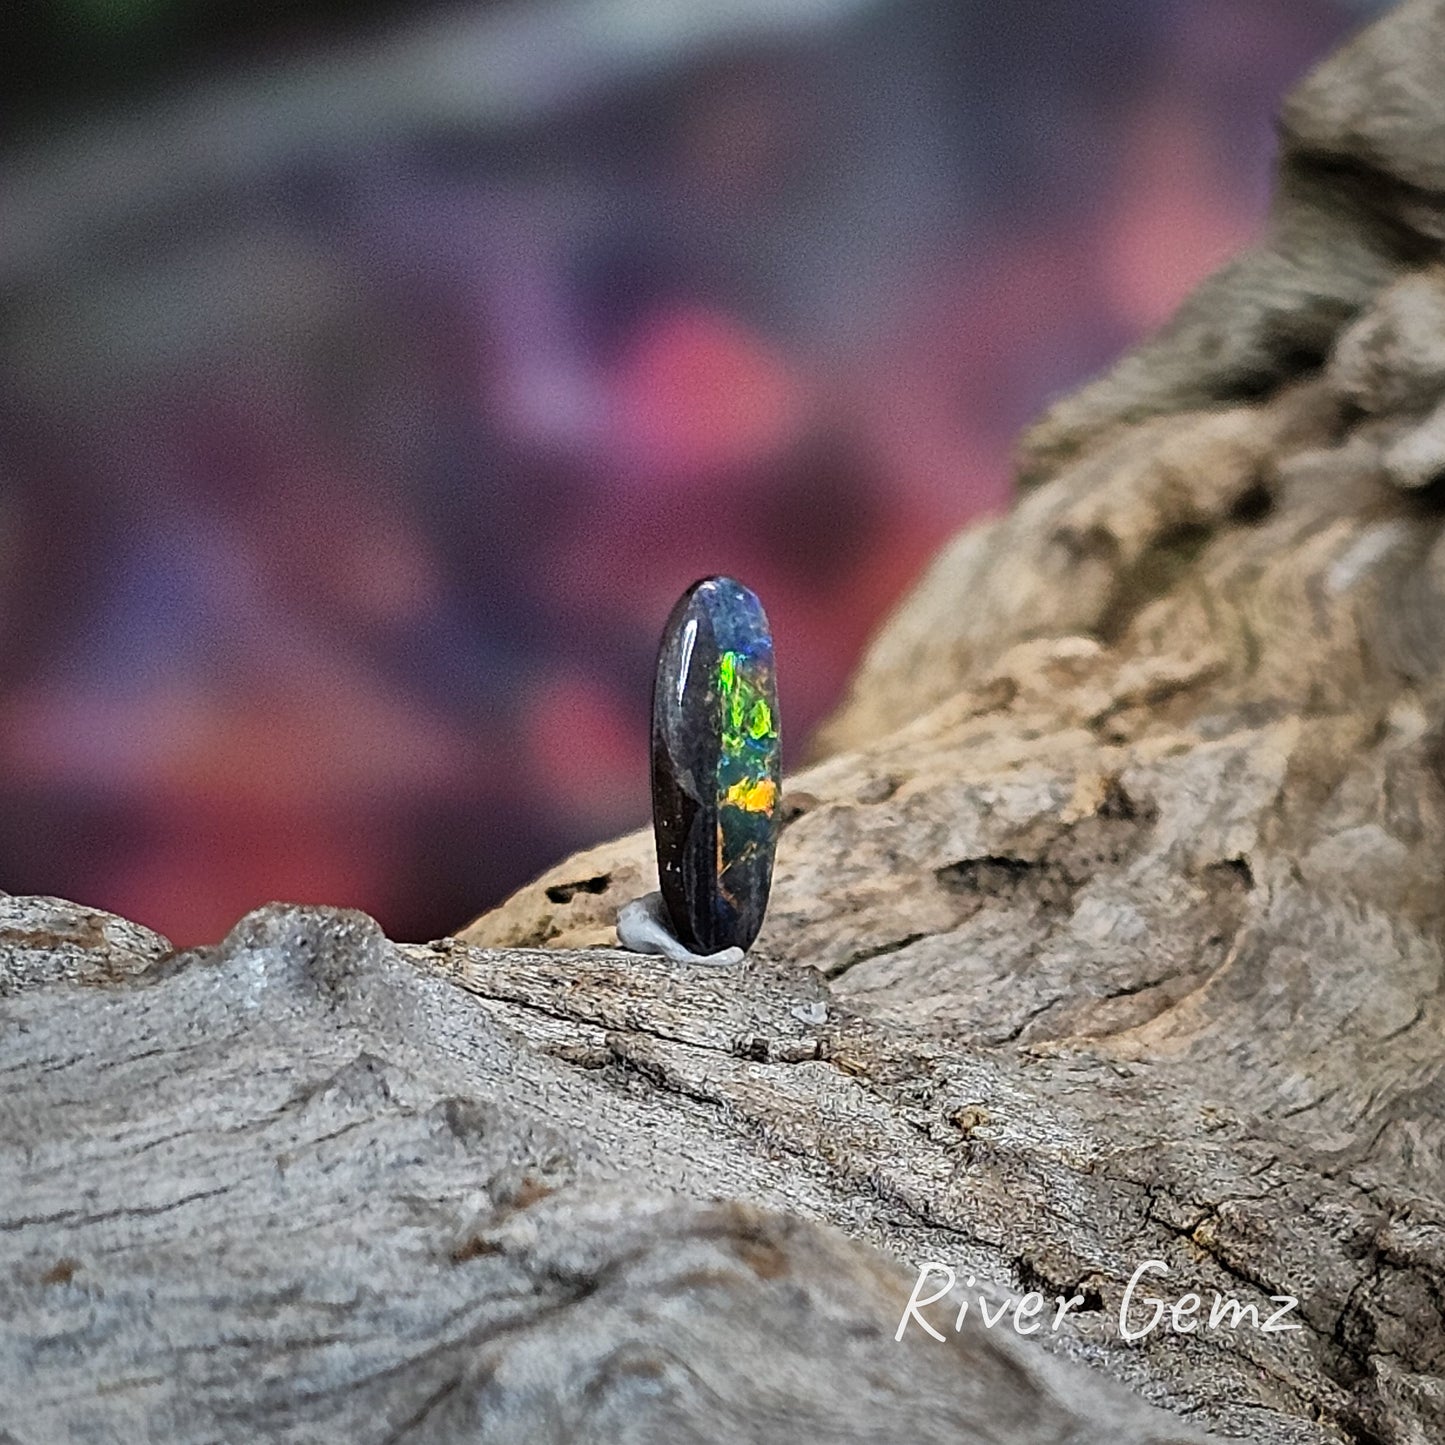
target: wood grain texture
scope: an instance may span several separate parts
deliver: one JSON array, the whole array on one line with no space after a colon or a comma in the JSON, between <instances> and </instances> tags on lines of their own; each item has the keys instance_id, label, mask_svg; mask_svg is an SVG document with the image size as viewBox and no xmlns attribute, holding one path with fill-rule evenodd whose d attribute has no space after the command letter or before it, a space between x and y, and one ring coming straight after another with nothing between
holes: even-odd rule
<instances>
[{"instance_id":1,"label":"wood grain texture","mask_svg":"<svg viewBox=\"0 0 1445 1445\"><path fill-rule=\"evenodd\" d=\"M811 970L689 970L617 953L551 954L394 946L363 915L276 906L244 919L222 947L164 959L102 989L26 966L49 945L10 940L5 950L23 984L0 1004L0 1436L27 1445L56 1440L642 1442L778 1441L1192 1442L1192 1431L1095 1375L1004 1330L893 1339L912 1282L909 1269L821 1221L879 1240L903 1227L955 1242L908 1206L910 1159L936 1179L956 1171L951 1139L929 1146L849 1064L886 1045L841 1015L817 1027L798 1020L827 995ZM10 918L74 932L123 926L49 900L5 899Z\"/></svg>"}]
</instances>

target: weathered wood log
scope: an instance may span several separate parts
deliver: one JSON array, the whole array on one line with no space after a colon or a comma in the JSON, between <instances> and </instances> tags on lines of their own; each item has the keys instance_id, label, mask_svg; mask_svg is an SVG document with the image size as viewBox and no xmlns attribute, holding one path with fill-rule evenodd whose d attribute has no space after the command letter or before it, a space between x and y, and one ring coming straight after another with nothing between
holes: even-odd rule
<instances>
[{"instance_id":1,"label":"weathered wood log","mask_svg":"<svg viewBox=\"0 0 1445 1445\"><path fill-rule=\"evenodd\" d=\"M364 915L276 906L245 919L221 948L172 957L153 934L53 899L7 899L0 915L0 1237L0 1440L31 1445L57 1440L639 1441L931 1441L1184 1442L1197 1438L1164 1414L1004 1330L893 1340L911 1282L900 1264L813 1221L833 1217L863 1237L904 1230L917 1242L957 1243L908 1202L958 1171L962 1133L944 1121L934 1142L913 1059L833 1006L819 977L807 969L696 970L618 953L548 953L391 945Z\"/></svg>"},{"instance_id":2,"label":"weathered wood log","mask_svg":"<svg viewBox=\"0 0 1445 1445\"><path fill-rule=\"evenodd\" d=\"M144 930L48 900L9 900L0 918L0 1351L0 1429L13 1439L706 1440L1186 1440L1196 1426L1250 1441L1436 1445L1445 1438L1445 642L1445 0L1409 0L1314 75L1288 103L1276 217L1264 246L1203 289L1159 339L1048 416L1025 445L1031 489L1010 516L955 541L876 641L812 768L789 781L771 917L741 970L688 969L607 949L618 906L654 885L649 839L636 835L570 860L450 941L392 945L358 915L276 908L251 916L221 948L175 956ZM1078 1301L1054 1331L977 1327L980 1288ZM1202 1310L1129 1341L1120 1314L1130 1279L1152 1259L1151 1296L1202 1296ZM945 1338L897 1328L922 1262L950 1264L963 1291L923 1312ZM1257 1313L1211 1329L1202 1318L1217 1297ZM1290 1297L1289 1332L1259 1328Z\"/></svg>"}]
</instances>

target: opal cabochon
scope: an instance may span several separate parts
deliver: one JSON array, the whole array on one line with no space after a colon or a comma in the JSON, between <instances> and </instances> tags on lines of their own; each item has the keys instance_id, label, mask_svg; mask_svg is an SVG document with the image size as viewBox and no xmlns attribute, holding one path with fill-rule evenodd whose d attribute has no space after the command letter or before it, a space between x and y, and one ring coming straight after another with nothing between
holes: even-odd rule
<instances>
[{"instance_id":1,"label":"opal cabochon","mask_svg":"<svg viewBox=\"0 0 1445 1445\"><path fill-rule=\"evenodd\" d=\"M761 927L770 889L779 822L780 748L772 637L764 611L755 593L729 577L709 577L692 585L677 602L663 631L654 686L651 741L653 818L662 895L677 938L694 952L705 954L731 947L750 948Z\"/></svg>"}]
</instances>

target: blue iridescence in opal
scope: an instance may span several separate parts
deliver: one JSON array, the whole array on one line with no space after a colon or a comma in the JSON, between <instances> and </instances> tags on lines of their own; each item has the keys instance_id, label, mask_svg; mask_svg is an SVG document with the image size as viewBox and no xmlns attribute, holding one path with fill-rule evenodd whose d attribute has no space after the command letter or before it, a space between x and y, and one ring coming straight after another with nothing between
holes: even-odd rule
<instances>
[{"instance_id":1,"label":"blue iridescence in opal","mask_svg":"<svg viewBox=\"0 0 1445 1445\"><path fill-rule=\"evenodd\" d=\"M654 688L652 734L653 813L662 891L677 937L694 952L709 953L733 946L749 948L761 927L770 887L779 820L780 752L772 638L762 606L754 593L731 578L713 576L693 585L676 604L663 633Z\"/></svg>"}]
</instances>

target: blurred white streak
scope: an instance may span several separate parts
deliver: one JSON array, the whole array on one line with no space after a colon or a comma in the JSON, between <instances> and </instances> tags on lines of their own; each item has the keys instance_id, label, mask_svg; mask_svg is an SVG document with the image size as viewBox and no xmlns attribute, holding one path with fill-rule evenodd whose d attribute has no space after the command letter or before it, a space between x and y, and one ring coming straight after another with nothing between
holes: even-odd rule
<instances>
[{"instance_id":1,"label":"blurred white streak","mask_svg":"<svg viewBox=\"0 0 1445 1445\"><path fill-rule=\"evenodd\" d=\"M130 114L90 120L0 160L0 286L12 285L82 261L115 228L159 210L291 165L414 134L477 132L542 117L557 108L644 75L698 58L740 40L763 41L828 25L880 4L882 0L519 0L474 14L450 14L386 31L340 49L193 83Z\"/></svg>"}]
</instances>

